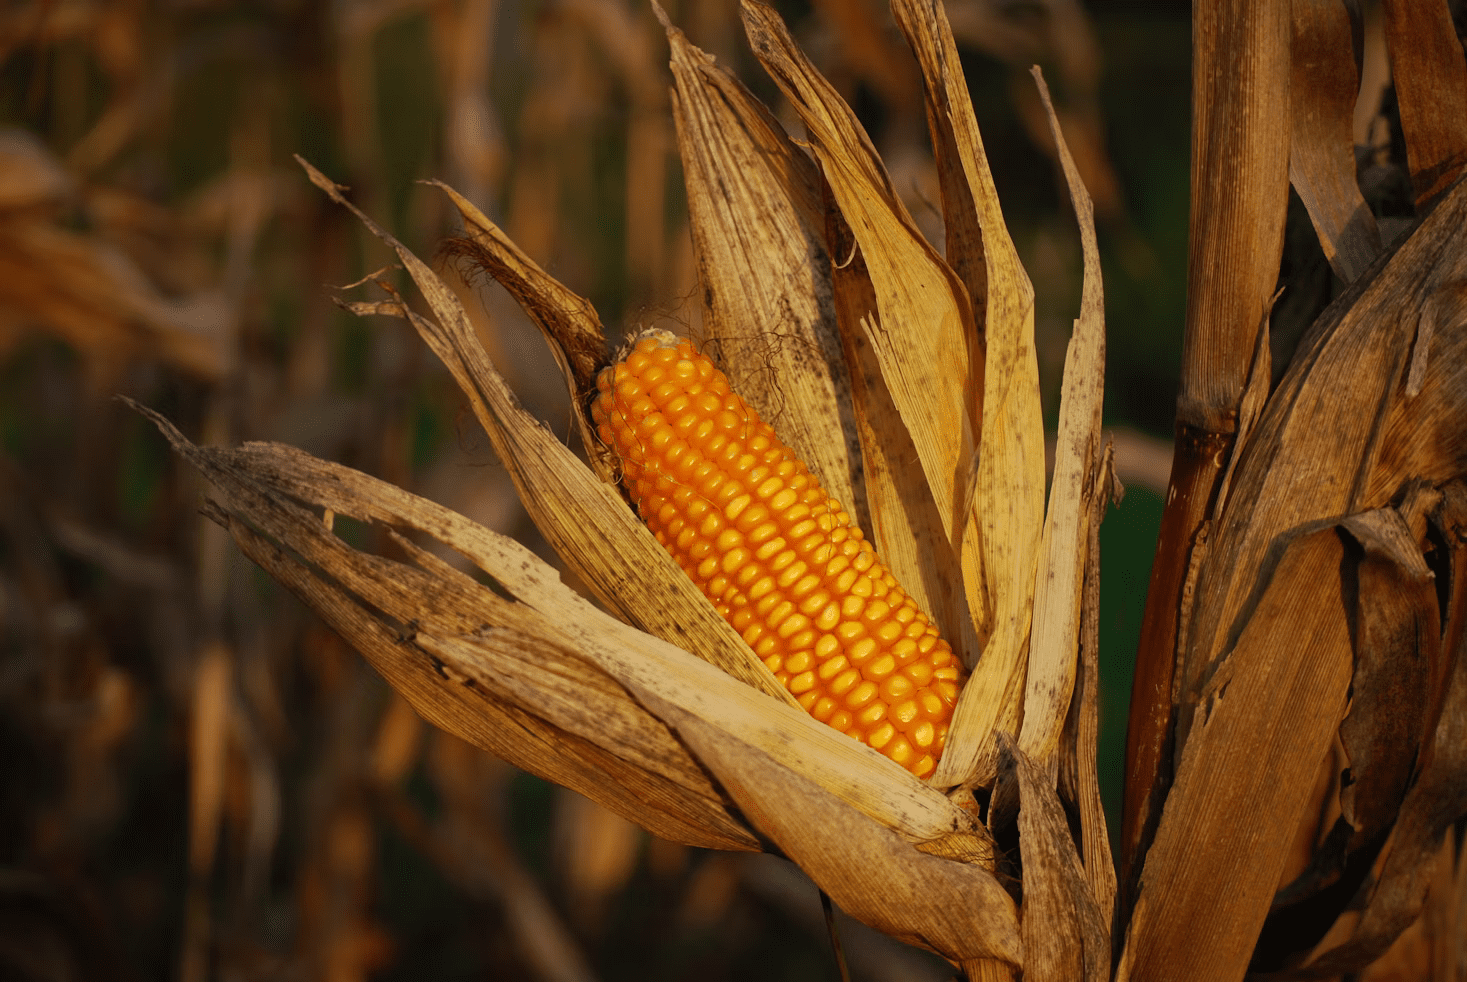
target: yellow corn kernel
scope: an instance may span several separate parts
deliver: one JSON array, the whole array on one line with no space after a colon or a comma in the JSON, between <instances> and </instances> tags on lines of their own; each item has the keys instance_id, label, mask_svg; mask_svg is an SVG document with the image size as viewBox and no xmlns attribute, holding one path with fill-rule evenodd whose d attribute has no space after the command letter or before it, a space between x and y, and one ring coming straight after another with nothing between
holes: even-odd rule
<instances>
[{"instance_id":1,"label":"yellow corn kernel","mask_svg":"<svg viewBox=\"0 0 1467 982\"><path fill-rule=\"evenodd\" d=\"M892 577L846 512L822 490L806 467L742 399L730 391L726 377L687 341L664 335L639 339L625 360L600 372L591 415L603 442L617 454L625 486L649 528L793 695L817 718L870 745L921 778L932 773L941 754L964 671L949 646Z\"/></svg>"}]
</instances>

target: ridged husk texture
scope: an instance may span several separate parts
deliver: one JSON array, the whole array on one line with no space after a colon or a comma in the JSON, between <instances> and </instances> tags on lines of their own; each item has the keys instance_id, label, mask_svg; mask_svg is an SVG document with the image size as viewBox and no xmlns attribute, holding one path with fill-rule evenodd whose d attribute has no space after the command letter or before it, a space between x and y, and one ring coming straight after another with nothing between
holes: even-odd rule
<instances>
[{"instance_id":1,"label":"ridged husk texture","mask_svg":"<svg viewBox=\"0 0 1467 982\"><path fill-rule=\"evenodd\" d=\"M1099 429L1104 351L1099 265L1089 201L1055 123L1053 128L1085 246L1084 300L1067 359L1054 480L1048 491L1033 332L1033 292L1005 229L945 13L936 0L898 0L894 13L921 66L947 224L946 258L922 237L854 114L799 50L770 7L744 4L749 41L804 123L809 143L796 146L764 106L664 19L672 55L673 107L687 182L708 347L739 388L841 501L849 501L889 566L939 624L971 670L938 772L925 782L801 711L635 517L584 417L595 371L611 358L592 307L545 273L472 204L445 187L466 228L448 250L498 279L542 329L564 370L590 467L520 407L476 338L463 308L434 272L359 211L358 218L396 254L428 304L422 316L397 297L346 304L354 312L408 318L462 386L536 524L599 607L563 585L554 571L519 545L400 489L283 446L197 449L159 419L174 446L213 483L212 513L248 555L316 608L430 721L526 769L573 788L669 839L713 848L779 851L800 865L846 912L890 934L941 953L976 976L1020 971L1034 979L1104 978L1115 885L1094 772L1096 528L1112 487ZM1000 881L995 846L972 793L977 788L1017 806L1022 883ZM388 532L390 558L352 548L332 531L342 516ZM446 545L495 583L494 590L438 557ZM303 162L313 183L350 209L341 189Z\"/></svg>"}]
</instances>

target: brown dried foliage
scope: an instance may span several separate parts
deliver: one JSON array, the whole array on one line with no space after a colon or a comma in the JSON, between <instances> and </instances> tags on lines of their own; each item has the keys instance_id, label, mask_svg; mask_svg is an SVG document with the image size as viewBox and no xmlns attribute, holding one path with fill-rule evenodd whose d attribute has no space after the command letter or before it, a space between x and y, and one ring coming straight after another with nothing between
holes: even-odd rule
<instances>
[{"instance_id":1,"label":"brown dried foliage","mask_svg":"<svg viewBox=\"0 0 1467 982\"><path fill-rule=\"evenodd\" d=\"M1274 5L1207 4L1197 23L1194 159L1193 264L1178 442L1133 695L1122 847L1129 927L1119 973L1126 978L1238 978L1248 970L1326 978L1363 969L1424 911L1428 883L1453 869L1466 777L1453 747L1462 723L1459 511L1467 453L1467 380L1459 353L1467 323L1455 313L1464 273L1462 227L1467 201L1453 105L1467 94L1461 47L1442 9L1385 2L1383 20L1362 24L1358 7L1294 4L1292 27ZM1385 250L1356 178L1348 141L1358 73L1349 44L1368 25L1390 48L1417 207L1415 227ZM1278 384L1270 390L1268 331L1285 206L1279 146L1288 146L1288 171L1344 289L1307 332ZM1425 961L1427 977L1451 978L1459 957L1441 947ZM1451 337L1436 332L1448 320L1460 325Z\"/></svg>"}]
</instances>

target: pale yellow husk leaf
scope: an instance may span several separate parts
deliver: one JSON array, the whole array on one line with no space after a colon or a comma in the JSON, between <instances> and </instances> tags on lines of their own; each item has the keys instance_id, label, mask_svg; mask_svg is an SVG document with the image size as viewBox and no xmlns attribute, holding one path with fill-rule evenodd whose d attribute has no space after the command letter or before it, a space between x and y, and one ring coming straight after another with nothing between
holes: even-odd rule
<instances>
[{"instance_id":1,"label":"pale yellow husk leaf","mask_svg":"<svg viewBox=\"0 0 1467 982\"><path fill-rule=\"evenodd\" d=\"M989 633L983 651L959 703L948 747L933 780L936 784L991 781L994 761L993 732L1017 733L1024 710L1023 696L1045 493L1043 427L1034 339L1033 289L1008 234L944 8L932 0L899 0L892 9L921 67L926 88L928 119L942 182L949 263L962 275L974 305L982 309L983 363L981 450L969 467L966 486L958 489L968 505L960 513L964 549L975 548L980 556Z\"/></svg>"},{"instance_id":2,"label":"pale yellow husk leaf","mask_svg":"<svg viewBox=\"0 0 1467 982\"><path fill-rule=\"evenodd\" d=\"M867 266L874 291L876 315L861 322L891 396L910 435L946 535L960 557L962 582L977 638L987 637L990 602L984 595L977 544L956 538L966 523L963 493L977 447L982 388L982 355L965 287L920 233L895 192L877 154L848 107L793 42L778 15L762 4L744 3L744 19L752 47L800 115L810 135L811 148Z\"/></svg>"},{"instance_id":3,"label":"pale yellow husk leaf","mask_svg":"<svg viewBox=\"0 0 1467 982\"><path fill-rule=\"evenodd\" d=\"M859 489L860 449L853 426L850 388L834 314L829 259L825 249L819 175L813 161L790 141L776 119L736 80L672 26L658 6L668 37L674 81L672 104L682 159L703 307L704 348L728 375L731 385L798 455L830 495L858 516L865 508Z\"/></svg>"},{"instance_id":4,"label":"pale yellow husk leaf","mask_svg":"<svg viewBox=\"0 0 1467 982\"><path fill-rule=\"evenodd\" d=\"M1100 265L1092 206L1056 120L1047 87L1037 68L1033 71L1049 118L1080 229L1084 261L1081 311L1068 346L1062 390L1054 473L1044 531L1042 552L1034 589L1034 612L1020 749L1037 761L1047 761L1056 753L1075 682L1083 584L1090 538L1090 523L1099 517L1090 500L1092 489L1107 484L1094 478L1101 459L1101 423L1105 354L1104 315Z\"/></svg>"}]
</instances>

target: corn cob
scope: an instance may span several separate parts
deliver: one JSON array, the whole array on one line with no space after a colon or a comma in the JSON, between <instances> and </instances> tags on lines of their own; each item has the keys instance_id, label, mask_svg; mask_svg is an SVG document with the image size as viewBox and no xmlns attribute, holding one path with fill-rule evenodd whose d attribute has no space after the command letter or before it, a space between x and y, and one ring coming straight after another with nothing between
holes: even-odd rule
<instances>
[{"instance_id":1,"label":"corn cob","mask_svg":"<svg viewBox=\"0 0 1467 982\"><path fill-rule=\"evenodd\" d=\"M600 372L592 414L601 440L617 454L624 484L644 520L662 544L800 704L816 718L869 745L921 778L933 772L942 752L964 671L951 649L876 556L870 543L796 456L729 386L726 376L687 341L659 331L638 341L623 361Z\"/></svg>"}]
</instances>

